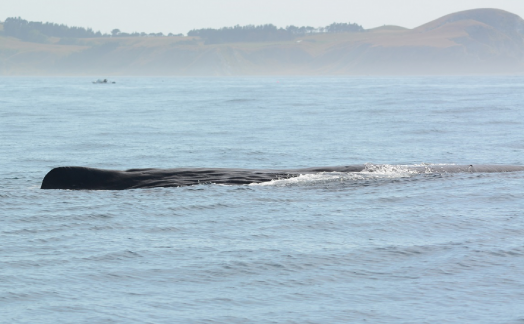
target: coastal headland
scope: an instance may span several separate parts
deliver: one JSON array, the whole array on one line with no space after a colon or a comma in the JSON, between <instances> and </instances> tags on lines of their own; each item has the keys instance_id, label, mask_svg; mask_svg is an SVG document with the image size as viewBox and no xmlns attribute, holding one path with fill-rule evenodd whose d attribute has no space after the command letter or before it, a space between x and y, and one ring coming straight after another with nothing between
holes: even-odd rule
<instances>
[{"instance_id":1,"label":"coastal headland","mask_svg":"<svg viewBox=\"0 0 524 324\"><path fill-rule=\"evenodd\" d=\"M289 40L269 41L253 41L209 43L199 36L130 37L111 37L64 39L52 37L45 43L25 41L12 36L0 35L0 75L9 76L31 75L55 76L210 76L281 75L438 75L471 74L524 74L524 20L516 15L499 9L476 9L450 14L410 30L397 26L386 26L355 32L325 33L307 33Z\"/></svg>"}]
</instances>

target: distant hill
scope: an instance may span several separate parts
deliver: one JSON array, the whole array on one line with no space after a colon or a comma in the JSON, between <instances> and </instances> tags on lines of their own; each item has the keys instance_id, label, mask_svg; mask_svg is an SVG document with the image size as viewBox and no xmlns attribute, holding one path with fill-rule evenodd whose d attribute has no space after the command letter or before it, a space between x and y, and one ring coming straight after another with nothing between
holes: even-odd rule
<instances>
[{"instance_id":1,"label":"distant hill","mask_svg":"<svg viewBox=\"0 0 524 324\"><path fill-rule=\"evenodd\" d=\"M519 16L497 9L476 9L450 14L413 29L407 29L396 26L383 26L362 32L312 33L300 35L292 39L277 39L260 42L250 42L248 38L242 42L230 41L226 39L213 43L198 35L190 37L106 37L77 39L67 45L59 38L50 38L48 44L38 44L0 35L0 75L92 75L98 77L116 75L203 75L207 76L234 75L384 75L457 74L524 73L524 22Z\"/></svg>"},{"instance_id":2,"label":"distant hill","mask_svg":"<svg viewBox=\"0 0 524 324\"><path fill-rule=\"evenodd\" d=\"M399 31L394 33L373 33L363 40L344 43L327 51L331 61L331 71L341 71L358 74L419 74L524 73L524 34L522 28L524 21L516 15L498 9L475 9L451 14L428 23L412 30ZM322 61L327 65L328 61Z\"/></svg>"},{"instance_id":3,"label":"distant hill","mask_svg":"<svg viewBox=\"0 0 524 324\"><path fill-rule=\"evenodd\" d=\"M473 25L484 25L505 33L522 35L524 32L524 20L517 15L498 9L475 9L455 13L447 15L416 28L418 30L426 32L448 25L460 24L462 22L467 22Z\"/></svg>"},{"instance_id":4,"label":"distant hill","mask_svg":"<svg viewBox=\"0 0 524 324\"><path fill-rule=\"evenodd\" d=\"M392 25L383 25L385 26L381 26L374 28L365 30L367 31L365 32L375 32L390 31L395 32L400 31L404 31L409 29L404 27Z\"/></svg>"}]
</instances>

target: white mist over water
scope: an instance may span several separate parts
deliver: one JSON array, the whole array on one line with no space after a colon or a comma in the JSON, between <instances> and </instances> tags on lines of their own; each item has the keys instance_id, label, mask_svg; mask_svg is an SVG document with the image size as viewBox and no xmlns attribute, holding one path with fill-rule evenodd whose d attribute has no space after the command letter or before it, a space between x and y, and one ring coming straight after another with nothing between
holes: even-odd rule
<instances>
[{"instance_id":1,"label":"white mist over water","mask_svg":"<svg viewBox=\"0 0 524 324\"><path fill-rule=\"evenodd\" d=\"M524 173L444 173L408 171L404 165L435 166L442 164L524 164L522 77L429 77L425 78L279 78L278 83L272 78L121 78L113 85L93 85L90 79L74 78L64 79L0 78L0 269L0 322L11 323L209 323L343 323L365 321L375 323L513 323L523 320L524 218ZM324 173L248 186L221 186L209 184L191 187L116 191L38 190L42 178L53 166L78 165L121 170L144 167L219 167L276 169L369 163L366 171L356 174Z\"/></svg>"}]
</instances>

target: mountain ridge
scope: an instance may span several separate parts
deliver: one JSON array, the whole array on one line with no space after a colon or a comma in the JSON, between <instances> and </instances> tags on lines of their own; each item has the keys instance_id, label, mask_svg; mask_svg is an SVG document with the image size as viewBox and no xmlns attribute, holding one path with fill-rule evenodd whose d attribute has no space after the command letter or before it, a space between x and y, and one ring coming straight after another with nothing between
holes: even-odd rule
<instances>
[{"instance_id":1,"label":"mountain ridge","mask_svg":"<svg viewBox=\"0 0 524 324\"><path fill-rule=\"evenodd\" d=\"M256 75L381 75L460 74L524 74L524 20L517 15L498 9L487 9L483 8L452 13L412 29L404 29L400 27L384 26L356 33L316 34L305 35L294 40L269 42L206 44L199 37L133 37L86 39L74 41L71 45L59 44L60 39L51 44L38 44L25 42L9 37L0 36L0 75L82 75L105 76L129 75L203 76Z\"/></svg>"}]
</instances>

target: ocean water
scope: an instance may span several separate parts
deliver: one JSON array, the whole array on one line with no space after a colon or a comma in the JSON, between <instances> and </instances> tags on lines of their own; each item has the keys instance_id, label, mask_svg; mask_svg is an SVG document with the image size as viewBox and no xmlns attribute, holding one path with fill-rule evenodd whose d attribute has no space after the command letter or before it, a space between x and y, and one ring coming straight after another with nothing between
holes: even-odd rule
<instances>
[{"instance_id":1,"label":"ocean water","mask_svg":"<svg viewBox=\"0 0 524 324\"><path fill-rule=\"evenodd\" d=\"M524 164L524 77L478 77L318 78L115 78L116 84L93 84L89 78L0 78L0 323L524 323L524 172L500 173L414 174L402 171L399 165L438 164ZM52 167L73 165L122 170L132 168L216 167L274 169L356 164L366 163L377 172L355 174L321 173L256 185L230 186L208 184L189 187L107 191L39 190L41 180Z\"/></svg>"}]
</instances>

